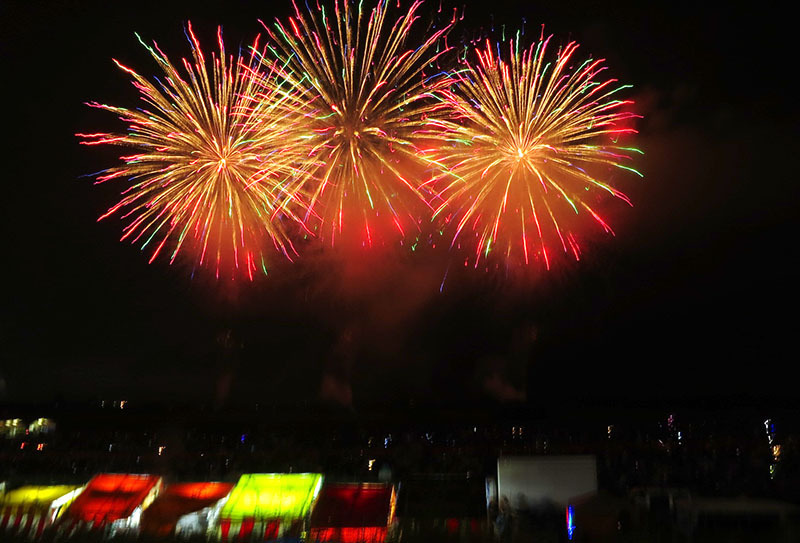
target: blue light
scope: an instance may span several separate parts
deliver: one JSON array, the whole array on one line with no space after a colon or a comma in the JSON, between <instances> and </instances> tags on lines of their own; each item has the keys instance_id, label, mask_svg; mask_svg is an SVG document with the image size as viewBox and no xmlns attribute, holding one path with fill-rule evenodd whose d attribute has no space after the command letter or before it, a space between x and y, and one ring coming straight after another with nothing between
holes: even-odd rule
<instances>
[{"instance_id":1,"label":"blue light","mask_svg":"<svg viewBox=\"0 0 800 543\"><path fill-rule=\"evenodd\" d=\"M567 535L570 542L573 538L573 533L575 529L574 522L574 513L573 506L569 505L566 511L566 521Z\"/></svg>"}]
</instances>

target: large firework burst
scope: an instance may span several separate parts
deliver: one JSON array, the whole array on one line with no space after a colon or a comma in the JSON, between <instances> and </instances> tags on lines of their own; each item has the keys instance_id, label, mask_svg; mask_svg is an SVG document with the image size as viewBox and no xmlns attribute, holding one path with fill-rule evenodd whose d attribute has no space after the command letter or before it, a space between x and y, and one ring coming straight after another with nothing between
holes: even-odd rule
<instances>
[{"instance_id":1,"label":"large firework burst","mask_svg":"<svg viewBox=\"0 0 800 543\"><path fill-rule=\"evenodd\" d=\"M575 62L576 42L560 48L552 61L547 60L549 37L520 51L518 38L509 42L508 60L502 59L500 45L487 40L484 48L476 48L477 63L466 62L453 76L456 84L442 94L452 114L447 118L433 120L446 134L451 144L435 148L430 155L443 171L429 182L435 190L434 215L450 225L453 244L475 244L475 266L492 252L520 261L540 260L549 268L553 246L579 260L580 252L576 234L583 217L589 217L608 233L611 229L595 208L601 196L610 196L630 203L627 197L609 183L616 171L636 171L627 164L636 149L617 144L621 134L635 132L629 121L636 116L628 109L632 102L615 98L626 86L615 85L616 80L598 80L604 68L602 59Z\"/></svg>"},{"instance_id":2,"label":"large firework burst","mask_svg":"<svg viewBox=\"0 0 800 543\"><path fill-rule=\"evenodd\" d=\"M376 230L391 225L402 234L417 226L418 214L414 209L427 205L419 191L417 179L423 168L417 146L431 136L428 120L438 115L441 107L431 94L447 83L435 63L447 49L439 43L453 22L429 33L423 42L411 44L411 30L421 3L417 1L391 25L387 20L387 0L380 0L374 9L365 11L360 1L355 9L351 0L335 0L332 12L319 4L306 13L295 7L295 15L286 22L276 21L273 29L266 28L278 46L275 55L284 60L298 93L310 102L306 117L304 149L313 166L308 170L309 227L319 228L319 235L333 243L350 222L359 244L372 245Z\"/></svg>"},{"instance_id":3,"label":"large firework burst","mask_svg":"<svg viewBox=\"0 0 800 543\"><path fill-rule=\"evenodd\" d=\"M242 272L251 278L258 268L266 273L265 249L271 244L288 257L294 252L284 222L299 222L298 211L301 172L296 164L303 164L289 134L299 108L295 94L286 91L279 67L262 63L257 38L249 55L227 55L220 28L217 33L219 51L207 61L189 22L187 29L193 60L182 59L183 75L155 43L151 47L142 42L162 70L164 77L153 82L115 61L120 68L130 75L145 105L135 110L92 102L88 105L115 113L128 126L125 134L78 134L86 145L110 144L133 148L133 153L121 157L123 164L99 173L97 182L126 178L127 184L120 201L99 219L119 212L127 222L122 238L152 249L150 262L167 250L171 263L180 254L188 253L198 265L213 267L216 274Z\"/></svg>"}]
</instances>

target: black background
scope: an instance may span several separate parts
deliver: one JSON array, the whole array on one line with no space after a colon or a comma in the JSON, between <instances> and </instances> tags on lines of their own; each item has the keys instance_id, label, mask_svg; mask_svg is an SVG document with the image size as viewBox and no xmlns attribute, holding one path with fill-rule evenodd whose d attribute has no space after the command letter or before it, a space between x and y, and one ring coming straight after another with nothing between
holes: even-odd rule
<instances>
[{"instance_id":1,"label":"black background","mask_svg":"<svg viewBox=\"0 0 800 543\"><path fill-rule=\"evenodd\" d=\"M303 402L330 399L360 408L376 404L404 405L410 401L460 405L526 396L530 403L571 403L591 398L609 404L642 401L796 404L794 370L798 298L796 261L798 120L793 84L796 69L788 17L765 3L744 8L619 2L470 2L453 39L494 28L495 34L524 26L529 39L538 37L541 24L560 41L579 40L582 53L606 58L612 76L635 86L631 93L643 118L635 143L647 153L637 164L645 179L625 179L622 185L635 207L616 207L611 221L618 236L598 239L580 263L545 272L532 268L525 279L495 271L451 272L441 288L448 261L446 253L414 256L388 251L362 257L313 254L295 265L277 264L268 279L251 284L191 278L188 268L148 260L133 246L118 242L120 223L115 217L97 224L96 218L114 202L120 186L95 186L85 175L115 164L114 150L80 147L74 133L120 129L113 117L83 105L90 100L135 107L136 93L111 57L146 74L157 68L132 33L156 42L174 59L189 53L182 26L190 19L208 51L213 48L216 25L221 23L229 49L248 43L267 21L290 14L290 2L2 2L0 22L4 151L1 164L5 277L0 372L0 399L17 402L70 398ZM232 330L232 347L224 348L219 336ZM422 9L427 16L439 8L435 0Z\"/></svg>"}]
</instances>

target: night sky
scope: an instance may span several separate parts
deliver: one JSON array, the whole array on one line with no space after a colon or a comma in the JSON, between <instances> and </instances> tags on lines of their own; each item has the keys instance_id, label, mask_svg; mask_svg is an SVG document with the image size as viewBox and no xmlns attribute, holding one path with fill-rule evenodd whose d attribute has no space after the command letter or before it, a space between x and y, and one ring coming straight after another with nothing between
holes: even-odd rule
<instances>
[{"instance_id":1,"label":"night sky","mask_svg":"<svg viewBox=\"0 0 800 543\"><path fill-rule=\"evenodd\" d=\"M385 250L366 255L344 255L313 249L297 264L276 263L270 276L253 284L190 278L191 269L148 260L136 247L118 241L122 223L114 217L97 224L96 218L114 203L122 184L95 186L87 175L114 164L116 150L80 147L74 133L121 129L112 115L85 107L87 100L135 107L138 95L111 57L148 75L158 69L133 34L155 41L174 59L189 53L182 27L190 20L209 50L217 24L222 24L229 50L248 43L266 21L289 14L289 1L269 2L3 2L0 7L3 114L3 240L6 275L0 358L0 401L16 402L102 398L184 401L331 401L361 408L375 404L406 405L408 401L463 405L488 400L571 403L591 398L610 405L643 400L796 403L796 383L786 377L795 364L798 294L796 265L798 122L793 86L792 32L782 16L761 3L739 11L672 3L655 7L645 2L468 2L465 18L451 36L469 36L494 24L496 33L523 25L533 40L541 24L561 42L578 40L583 54L606 58L611 75L634 86L640 133L634 142L647 154L636 163L646 178L623 179L620 185L635 205L612 207L611 222L617 234L588 243L584 260L547 272L535 267L524 277L499 271L450 270L447 254ZM439 1L433 0L424 12L435 12Z\"/></svg>"}]
</instances>

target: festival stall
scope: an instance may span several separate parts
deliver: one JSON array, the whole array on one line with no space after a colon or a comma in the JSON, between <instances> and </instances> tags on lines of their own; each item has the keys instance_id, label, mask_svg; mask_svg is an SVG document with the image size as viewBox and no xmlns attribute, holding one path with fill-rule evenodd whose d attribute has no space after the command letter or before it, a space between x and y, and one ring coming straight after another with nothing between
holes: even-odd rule
<instances>
[{"instance_id":1,"label":"festival stall","mask_svg":"<svg viewBox=\"0 0 800 543\"><path fill-rule=\"evenodd\" d=\"M230 483L209 482L169 484L149 507L143 512L141 520L141 532L149 536L164 537L173 534L186 537L207 534L209 529L215 522L234 485Z\"/></svg>"},{"instance_id":2,"label":"festival stall","mask_svg":"<svg viewBox=\"0 0 800 543\"><path fill-rule=\"evenodd\" d=\"M220 514L218 534L222 541L267 541L282 538L299 538L305 530L306 521L322 484L322 474L304 474L248 474L242 475L230 494Z\"/></svg>"},{"instance_id":3,"label":"festival stall","mask_svg":"<svg viewBox=\"0 0 800 543\"><path fill-rule=\"evenodd\" d=\"M80 493L83 487L61 485L57 486L25 486L8 492L0 496L0 541L3 534L26 535L33 538L39 537L45 529L53 525L66 508Z\"/></svg>"},{"instance_id":4,"label":"festival stall","mask_svg":"<svg viewBox=\"0 0 800 543\"><path fill-rule=\"evenodd\" d=\"M487 523L486 486L483 480L463 474L420 474L405 480L398 486L397 514L399 521L399 528L402 534L415 537L426 535L439 539L445 535L457 540L473 537L480 538L488 529Z\"/></svg>"},{"instance_id":5,"label":"festival stall","mask_svg":"<svg viewBox=\"0 0 800 543\"><path fill-rule=\"evenodd\" d=\"M394 520L395 494L392 486L378 483L350 483L348 484L324 484L311 516L309 542L361 543L382 543L386 540L389 527Z\"/></svg>"},{"instance_id":6,"label":"festival stall","mask_svg":"<svg viewBox=\"0 0 800 543\"><path fill-rule=\"evenodd\" d=\"M151 504L161 490L162 480L159 476L132 474L98 474L90 480L85 489L68 508L63 520L63 528L68 534L78 530L105 530L110 535L133 532L138 529L142 512Z\"/></svg>"}]
</instances>

